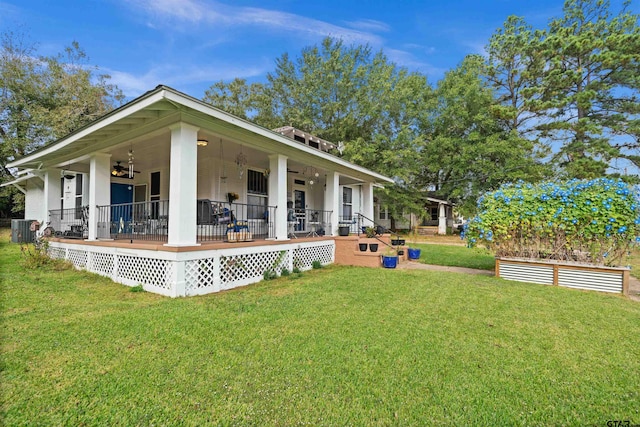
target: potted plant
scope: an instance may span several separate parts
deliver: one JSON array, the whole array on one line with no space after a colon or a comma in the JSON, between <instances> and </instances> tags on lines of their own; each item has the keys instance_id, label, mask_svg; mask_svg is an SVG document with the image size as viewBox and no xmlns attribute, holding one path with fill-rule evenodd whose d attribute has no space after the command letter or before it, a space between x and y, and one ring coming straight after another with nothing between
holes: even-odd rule
<instances>
[{"instance_id":1,"label":"potted plant","mask_svg":"<svg viewBox=\"0 0 640 427\"><path fill-rule=\"evenodd\" d=\"M382 261L383 267L388 268L396 268L398 261L398 255L397 253L390 249L385 252L385 253L382 257Z\"/></svg>"},{"instance_id":2,"label":"potted plant","mask_svg":"<svg viewBox=\"0 0 640 427\"><path fill-rule=\"evenodd\" d=\"M350 233L350 223L342 222L340 222L338 228L339 236L348 236Z\"/></svg>"},{"instance_id":3,"label":"potted plant","mask_svg":"<svg viewBox=\"0 0 640 427\"><path fill-rule=\"evenodd\" d=\"M408 259L411 260L416 260L420 258L421 253L421 249L415 247L415 245L417 241L417 228L413 228L411 233L410 240L410 245L408 249Z\"/></svg>"},{"instance_id":4,"label":"potted plant","mask_svg":"<svg viewBox=\"0 0 640 427\"><path fill-rule=\"evenodd\" d=\"M398 238L396 239L391 239L391 245L394 246L404 246L407 240Z\"/></svg>"},{"instance_id":5,"label":"potted plant","mask_svg":"<svg viewBox=\"0 0 640 427\"><path fill-rule=\"evenodd\" d=\"M374 238L376 235L376 229L373 227L366 227L365 229L365 233L367 238Z\"/></svg>"},{"instance_id":6,"label":"potted plant","mask_svg":"<svg viewBox=\"0 0 640 427\"><path fill-rule=\"evenodd\" d=\"M227 197L228 203L232 204L235 200L239 199L239 195L237 193L233 192L229 192L228 194L227 192Z\"/></svg>"}]
</instances>

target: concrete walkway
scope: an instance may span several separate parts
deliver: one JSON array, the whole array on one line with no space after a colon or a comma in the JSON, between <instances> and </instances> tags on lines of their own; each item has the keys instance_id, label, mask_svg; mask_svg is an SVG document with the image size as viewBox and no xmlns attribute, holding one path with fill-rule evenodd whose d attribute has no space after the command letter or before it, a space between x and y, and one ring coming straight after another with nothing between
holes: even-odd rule
<instances>
[{"instance_id":1,"label":"concrete walkway","mask_svg":"<svg viewBox=\"0 0 640 427\"><path fill-rule=\"evenodd\" d=\"M417 270L443 271L450 272L490 276L494 276L494 271L468 268L462 267L442 266L438 265L426 264L414 261L403 261L398 266L399 269Z\"/></svg>"},{"instance_id":2,"label":"concrete walkway","mask_svg":"<svg viewBox=\"0 0 640 427\"><path fill-rule=\"evenodd\" d=\"M475 269L460 267L443 266L437 265L425 264L414 261L405 261L398 265L398 269L419 270L442 271L489 276L494 276L494 271ZM629 288L629 293L628 297L632 300L640 302L640 280L634 277L630 277Z\"/></svg>"}]
</instances>

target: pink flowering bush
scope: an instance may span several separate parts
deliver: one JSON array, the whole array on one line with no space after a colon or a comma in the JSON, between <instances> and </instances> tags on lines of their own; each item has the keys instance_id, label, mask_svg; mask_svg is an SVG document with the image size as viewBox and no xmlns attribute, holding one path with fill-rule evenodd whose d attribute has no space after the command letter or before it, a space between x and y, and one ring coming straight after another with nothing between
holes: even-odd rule
<instances>
[{"instance_id":1,"label":"pink flowering bush","mask_svg":"<svg viewBox=\"0 0 640 427\"><path fill-rule=\"evenodd\" d=\"M640 241L640 205L637 191L621 180L601 178L588 181L573 180L562 183L543 183L534 185L522 183L504 185L494 192L485 194L478 202L478 215L466 225L463 234L470 247L483 243L498 256L585 262L611 266L620 264L633 245Z\"/></svg>"}]
</instances>

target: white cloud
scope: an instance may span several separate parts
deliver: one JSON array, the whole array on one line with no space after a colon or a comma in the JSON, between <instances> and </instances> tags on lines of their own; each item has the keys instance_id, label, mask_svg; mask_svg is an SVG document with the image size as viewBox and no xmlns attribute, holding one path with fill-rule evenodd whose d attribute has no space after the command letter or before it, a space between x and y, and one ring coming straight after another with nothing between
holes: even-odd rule
<instances>
[{"instance_id":1,"label":"white cloud","mask_svg":"<svg viewBox=\"0 0 640 427\"><path fill-rule=\"evenodd\" d=\"M18 7L9 3L4 2L0 1L0 11L2 11L0 14L0 25L7 24L11 21L18 20L16 19L22 18L22 10Z\"/></svg>"},{"instance_id":2,"label":"white cloud","mask_svg":"<svg viewBox=\"0 0 640 427\"><path fill-rule=\"evenodd\" d=\"M355 21L349 21L345 23L352 28L363 31L382 32L386 32L390 31L389 25L383 22L375 20L365 19Z\"/></svg>"},{"instance_id":3,"label":"white cloud","mask_svg":"<svg viewBox=\"0 0 640 427\"><path fill-rule=\"evenodd\" d=\"M432 46L425 46L415 43L407 43L402 46L406 49L417 50L425 54L432 54L436 52L436 48Z\"/></svg>"},{"instance_id":4,"label":"white cloud","mask_svg":"<svg viewBox=\"0 0 640 427\"><path fill-rule=\"evenodd\" d=\"M221 80L229 80L235 78L247 78L262 75L268 70L266 60L264 64L245 66L240 65L228 66L221 64L211 64L201 67L191 65L180 67L168 65L153 68L139 75L123 71L106 69L102 70L111 76L111 82L119 87L127 97L135 97L158 85L163 84L177 88L203 82L211 83Z\"/></svg>"},{"instance_id":5,"label":"white cloud","mask_svg":"<svg viewBox=\"0 0 640 427\"><path fill-rule=\"evenodd\" d=\"M243 26L264 28L274 31L299 34L307 34L311 36L332 36L353 43L368 43L374 45L382 45L382 39L369 31L374 28L379 31L383 28L388 28L382 22L370 20L357 21L362 29L352 29L336 25L323 21L285 12L261 8L229 6L215 1L206 2L199 0L146 0L138 1L126 0L130 5L159 20L165 20L168 24L177 25L182 24L183 31L192 31L194 24L201 25L207 25L209 29L237 27ZM147 24L154 28L158 27L158 21Z\"/></svg>"}]
</instances>

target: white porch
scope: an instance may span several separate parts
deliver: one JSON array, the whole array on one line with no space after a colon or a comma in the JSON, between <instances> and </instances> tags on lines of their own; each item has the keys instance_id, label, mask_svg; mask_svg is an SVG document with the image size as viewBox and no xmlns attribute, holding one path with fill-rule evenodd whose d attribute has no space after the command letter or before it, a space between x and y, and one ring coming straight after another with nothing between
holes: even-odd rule
<instances>
[{"instance_id":1,"label":"white porch","mask_svg":"<svg viewBox=\"0 0 640 427\"><path fill-rule=\"evenodd\" d=\"M284 253L289 266L304 252L306 262L315 257L324 263L333 262L333 242L301 241L305 237L337 236L339 221L352 221L358 214L373 219L373 186L393 180L346 161L330 153L332 143L295 131L292 139L284 133L268 130L233 116L168 87L158 87L81 129L8 165L20 169L20 178L12 183L25 192L27 217L51 222L56 237L51 244L51 255L71 260L76 266L110 276L124 283L142 283L160 293L175 296L189 295L201 288L199 279L185 279L201 271L213 271L212 282L204 286L208 292L223 289L224 262L230 257L241 262L257 259L272 263L271 255L260 257L259 253ZM254 240L259 246L208 247L209 242L239 241ZM123 273L124 264L147 273L142 279ZM263 276L265 265L259 264L244 280ZM141 242L162 246L166 251L136 246ZM269 242L286 244L277 250L270 249ZM243 276L239 270L232 274Z\"/></svg>"}]
</instances>

